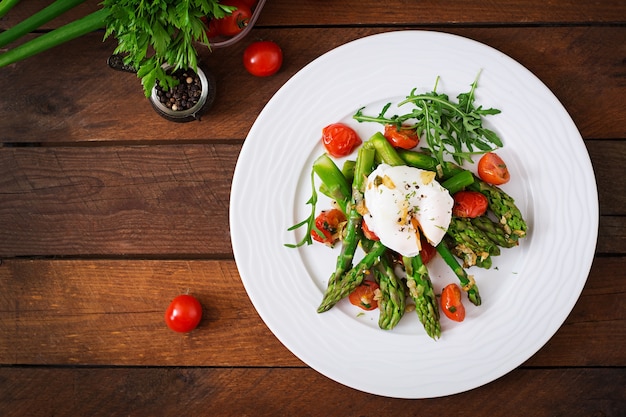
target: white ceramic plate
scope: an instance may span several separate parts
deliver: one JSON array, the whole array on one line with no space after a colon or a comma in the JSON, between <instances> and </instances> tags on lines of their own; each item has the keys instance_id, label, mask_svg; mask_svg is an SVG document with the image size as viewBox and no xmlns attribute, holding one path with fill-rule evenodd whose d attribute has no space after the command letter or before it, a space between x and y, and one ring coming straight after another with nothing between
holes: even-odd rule
<instances>
[{"instance_id":1,"label":"white ceramic plate","mask_svg":"<svg viewBox=\"0 0 626 417\"><path fill-rule=\"evenodd\" d=\"M596 243L598 226L597 192L592 166L578 130L561 104L543 83L511 57L483 44L450 34L422 31L398 31L362 38L339 47L316 59L290 79L274 96L257 118L244 144L234 174L230 206L230 224L235 258L245 287L254 306L268 327L289 350L318 372L338 382L369 393L398 398L424 398L448 395L479 387L511 371L537 352L557 332L576 302L588 277ZM376 311L364 314L345 299L325 314L316 313L329 277L334 268L337 252L318 244L289 250L284 244L297 242L304 232L287 232L288 227L307 217L311 163L324 151L320 143L321 128L339 120L350 124L366 139L381 126L374 124L358 124L351 119L356 110L367 105L366 114L377 114L386 102L398 102L412 90L431 91L438 75L440 79L437 91L453 96L466 91L481 70L476 96L477 104L502 109L502 114L488 117L486 124L497 132L506 144L499 152L511 170L512 180L502 188L515 198L531 230L519 246L495 258L492 270L472 270L482 295L483 305L477 308L466 301L467 317L463 323L454 323L442 316L442 337L435 342L425 334L414 312L405 314L399 326L390 332L378 329ZM436 290L456 279L440 259L428 267ZM321 198L317 209L328 208L328 201Z\"/></svg>"}]
</instances>

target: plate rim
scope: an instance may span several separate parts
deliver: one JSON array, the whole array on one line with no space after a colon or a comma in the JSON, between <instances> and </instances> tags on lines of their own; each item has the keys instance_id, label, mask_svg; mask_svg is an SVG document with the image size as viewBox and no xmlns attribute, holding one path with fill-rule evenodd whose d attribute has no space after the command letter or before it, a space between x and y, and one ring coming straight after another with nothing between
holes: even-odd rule
<instances>
[{"instance_id":1,"label":"plate rim","mask_svg":"<svg viewBox=\"0 0 626 417\"><path fill-rule=\"evenodd\" d=\"M375 386L365 386L346 381L315 363L315 359L300 347L294 349L294 345L286 338L279 326L268 317L267 307L262 305L253 280L245 267L246 247L242 242L240 223L232 220L241 217L238 204L233 204L239 197L240 190L246 175L246 165L255 144L255 135L258 128L257 123L263 123L266 113L269 112L275 100L280 100L283 95L288 93L293 84L297 85L299 77L316 66L324 65L324 61L352 48L358 48L374 40L397 40L405 37L424 38L424 37L445 39L449 42L459 42L500 56L509 65L513 65L526 72L528 77L537 85L560 107L568 125L576 131L583 147L582 138L573 121L563 106L543 82L518 62L492 47L477 41L457 35L444 32L415 30L400 30L380 33L363 37L341 45L321 55L299 71L282 86L268 102L253 125L242 147L233 176L233 182L231 188L231 204L229 210L229 219L231 226L231 237L235 259L246 291L257 311L265 323L283 345L308 365L324 375L340 383L362 391L390 397L407 398L429 398L450 395L478 387L496 379L509 372L538 351L559 329L580 296L590 270L594 252L593 250L583 266L584 278L577 280L578 285L572 293L568 303L567 313L550 325L555 331L549 331L550 335L537 341L523 360L503 367L499 371L479 380L475 383L453 389L448 392L422 395L403 392L397 394L383 390ZM595 196L595 206L588 207L593 215L589 221L588 228L596 231L592 245L594 249L597 241L598 219L597 189L590 159L585 148L586 160L582 161L586 168L587 192ZM338 323L338 319L334 317L330 321Z\"/></svg>"}]
</instances>

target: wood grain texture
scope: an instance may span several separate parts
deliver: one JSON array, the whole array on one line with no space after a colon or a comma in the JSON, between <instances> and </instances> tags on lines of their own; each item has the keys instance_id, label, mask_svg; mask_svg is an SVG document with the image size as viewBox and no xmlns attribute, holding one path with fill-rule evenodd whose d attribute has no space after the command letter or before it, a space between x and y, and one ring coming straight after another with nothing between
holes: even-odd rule
<instances>
[{"instance_id":1,"label":"wood grain texture","mask_svg":"<svg viewBox=\"0 0 626 417\"><path fill-rule=\"evenodd\" d=\"M0 71L0 382L0 416L169 416L183 413L196 416L430 416L452 413L457 416L622 416L626 407L626 309L623 301L626 290L626 106L626 2L619 0L501 0L400 0L385 2L370 0L268 0L257 26L246 39L229 48L200 52L203 67L217 78L217 100L201 122L174 124L158 117L144 97L137 76L112 70L105 63L115 47L114 40L102 41L102 32L95 32ZM599 236L593 266L579 300L557 333L519 368L485 386L460 394L429 400L390 399L359 392L325 378L298 359L269 331L248 299L232 255L228 215L230 186L237 157L254 120L276 91L307 64L337 46L368 35L404 29L437 30L464 36L494 47L521 63L546 84L569 112L585 140L598 185L600 211ZM258 38L276 40L286 55L281 71L271 78L257 78L246 73L240 61L245 46ZM163 321L164 308L180 292L196 294L206 311L198 329L184 336L168 330ZM48 4L50 0L24 0L0 22L1 31ZM47 31L96 9L100 0L88 0L74 10L44 26ZM563 186L575 192L576 178Z\"/></svg>"},{"instance_id":2,"label":"wood grain texture","mask_svg":"<svg viewBox=\"0 0 626 417\"><path fill-rule=\"evenodd\" d=\"M0 141L19 143L52 143L118 141L231 140L240 141L245 138L257 115L273 95L290 77L320 55L344 43L369 35L391 30L378 28L302 28L298 29L254 29L247 39L229 48L201 52L202 66L216 77L217 96L213 106L200 123L177 124L166 121L157 115L143 95L139 80L132 74L115 71L107 67L106 61L116 45L113 41L102 42L102 34L92 34L3 69L0 73L0 90L5 93L4 105L0 107ZM580 27L438 28L430 28L468 37L498 49L514 58L536 75L550 88L568 111L585 139L613 139L626 137L626 108L616 105L626 94L626 73L622 59L626 54L626 27ZM248 43L260 38L273 39L281 45L285 58L281 72L270 78L253 77L241 66L241 56ZM301 37L317 40L303 49Z\"/></svg>"},{"instance_id":3,"label":"wood grain texture","mask_svg":"<svg viewBox=\"0 0 626 417\"><path fill-rule=\"evenodd\" d=\"M298 366L302 365L271 333L260 319L246 294L233 261L125 261L26 260L22 261L5 261L0 267L0 347L0 364L53 364L227 366ZM176 295L188 292L198 297L205 313L197 331L182 335L171 331L164 324L164 309Z\"/></svg>"},{"instance_id":4,"label":"wood grain texture","mask_svg":"<svg viewBox=\"0 0 626 417\"><path fill-rule=\"evenodd\" d=\"M0 241L0 257L31 256L123 256L190 256L219 257L232 256L228 223L230 185L240 144L188 144L163 146L141 146L0 148ZM626 141L594 141L590 147L599 189L601 220L598 253L624 254L625 240L626 181L622 175L626 160Z\"/></svg>"},{"instance_id":5,"label":"wood grain texture","mask_svg":"<svg viewBox=\"0 0 626 417\"><path fill-rule=\"evenodd\" d=\"M452 24L528 24L610 24L626 22L626 5L621 0L604 0L592 2L583 2L575 0L564 0L548 2L540 0L508 0L504 1L482 0L468 2L461 0L401 0L395 4L371 0L299 0L294 8L291 0L267 0L257 24L261 26L298 26L321 25L325 26L346 25L394 25L410 23L415 25ZM48 0L28 0L16 7L0 21L0 28L8 28L49 4ZM89 0L45 25L43 29L54 28L99 9L100 0Z\"/></svg>"},{"instance_id":6,"label":"wood grain texture","mask_svg":"<svg viewBox=\"0 0 626 417\"><path fill-rule=\"evenodd\" d=\"M195 366L302 366L301 362L279 343L263 323L249 301L239 277L234 261L139 261L6 260L0 268L0 363L6 365L32 364L43 365L130 365L153 366L162 365ZM626 290L626 269L623 256L595 263L586 286L577 304L565 323L548 344L529 360L529 366L619 366L626 363L626 351L614 347L626 344L626 310L623 295ZM187 291L196 295L205 308L205 315L198 329L186 335L177 334L167 329L163 321L164 308L176 294Z\"/></svg>"},{"instance_id":7,"label":"wood grain texture","mask_svg":"<svg viewBox=\"0 0 626 417\"><path fill-rule=\"evenodd\" d=\"M230 184L240 145L188 145L184 146L132 147L0 148L0 197L0 221L4 226L0 231L0 256L43 255L151 255L169 252L184 255L226 256L231 254L228 213Z\"/></svg>"},{"instance_id":8,"label":"wood grain texture","mask_svg":"<svg viewBox=\"0 0 626 417\"><path fill-rule=\"evenodd\" d=\"M36 417L53 416L170 416L174 415L255 417L300 416L304 417L325 416L359 417L440 415L445 410L454 410L454 415L461 417L490 416L517 416L523 409L523 414L538 417L558 416L579 417L599 416L619 417L626 406L623 389L626 383L626 374L618 369L519 369L489 384L469 392L438 399L411 400L386 398L356 391L336 383L310 369L252 368L193 368L121 369L63 368L58 369L22 368L0 368L0 404L0 412L4 417L23 416Z\"/></svg>"}]
</instances>

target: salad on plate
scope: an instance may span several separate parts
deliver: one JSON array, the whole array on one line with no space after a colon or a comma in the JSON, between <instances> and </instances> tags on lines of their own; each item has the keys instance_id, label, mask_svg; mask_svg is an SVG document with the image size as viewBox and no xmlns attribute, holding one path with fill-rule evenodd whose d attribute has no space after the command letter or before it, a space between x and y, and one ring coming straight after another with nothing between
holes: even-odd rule
<instances>
[{"instance_id":1,"label":"salad on plate","mask_svg":"<svg viewBox=\"0 0 626 417\"><path fill-rule=\"evenodd\" d=\"M381 129L365 141L346 123L333 123L322 129L322 142L326 151L313 162L311 174L310 216L288 229L306 228L306 233L300 242L285 245L293 248L315 243L340 248L324 294L317 311L323 314L345 298L364 310L379 310L378 324L381 329L392 330L407 312L415 311L427 334L435 340L441 336L440 311L450 320L459 322L465 319L464 301L481 306L479 283L468 271L469 267L492 268L492 258L500 254L502 248L514 248L527 234L527 225L513 198L499 187L511 180L506 164L496 152L503 144L497 133L484 126L483 119L501 111L476 105L474 95L479 82L477 76L467 93L458 94L456 101L437 91L437 82L431 92L418 93L414 90L393 108L399 113L391 115L392 103L388 103L375 115L366 114L366 108L357 109L353 117L358 123L380 123ZM436 295L427 264L438 254L459 280L446 285ZM331 206L317 211L318 191L332 200ZM475 172L469 168L478 159ZM322 182L318 189L315 178Z\"/></svg>"}]
</instances>

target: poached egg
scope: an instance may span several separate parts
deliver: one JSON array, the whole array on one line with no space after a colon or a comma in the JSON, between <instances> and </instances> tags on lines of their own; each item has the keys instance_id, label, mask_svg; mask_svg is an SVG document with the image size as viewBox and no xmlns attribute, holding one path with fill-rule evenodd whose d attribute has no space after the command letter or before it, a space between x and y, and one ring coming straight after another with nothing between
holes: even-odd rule
<instances>
[{"instance_id":1,"label":"poached egg","mask_svg":"<svg viewBox=\"0 0 626 417\"><path fill-rule=\"evenodd\" d=\"M377 235L385 246L407 257L417 256L421 248L420 239L420 231L433 246L437 245L443 238L449 226L454 202L448 191L434 179L436 173L407 166L390 166L382 163L368 176L364 196L364 200L367 211L363 217L369 229Z\"/></svg>"}]
</instances>

